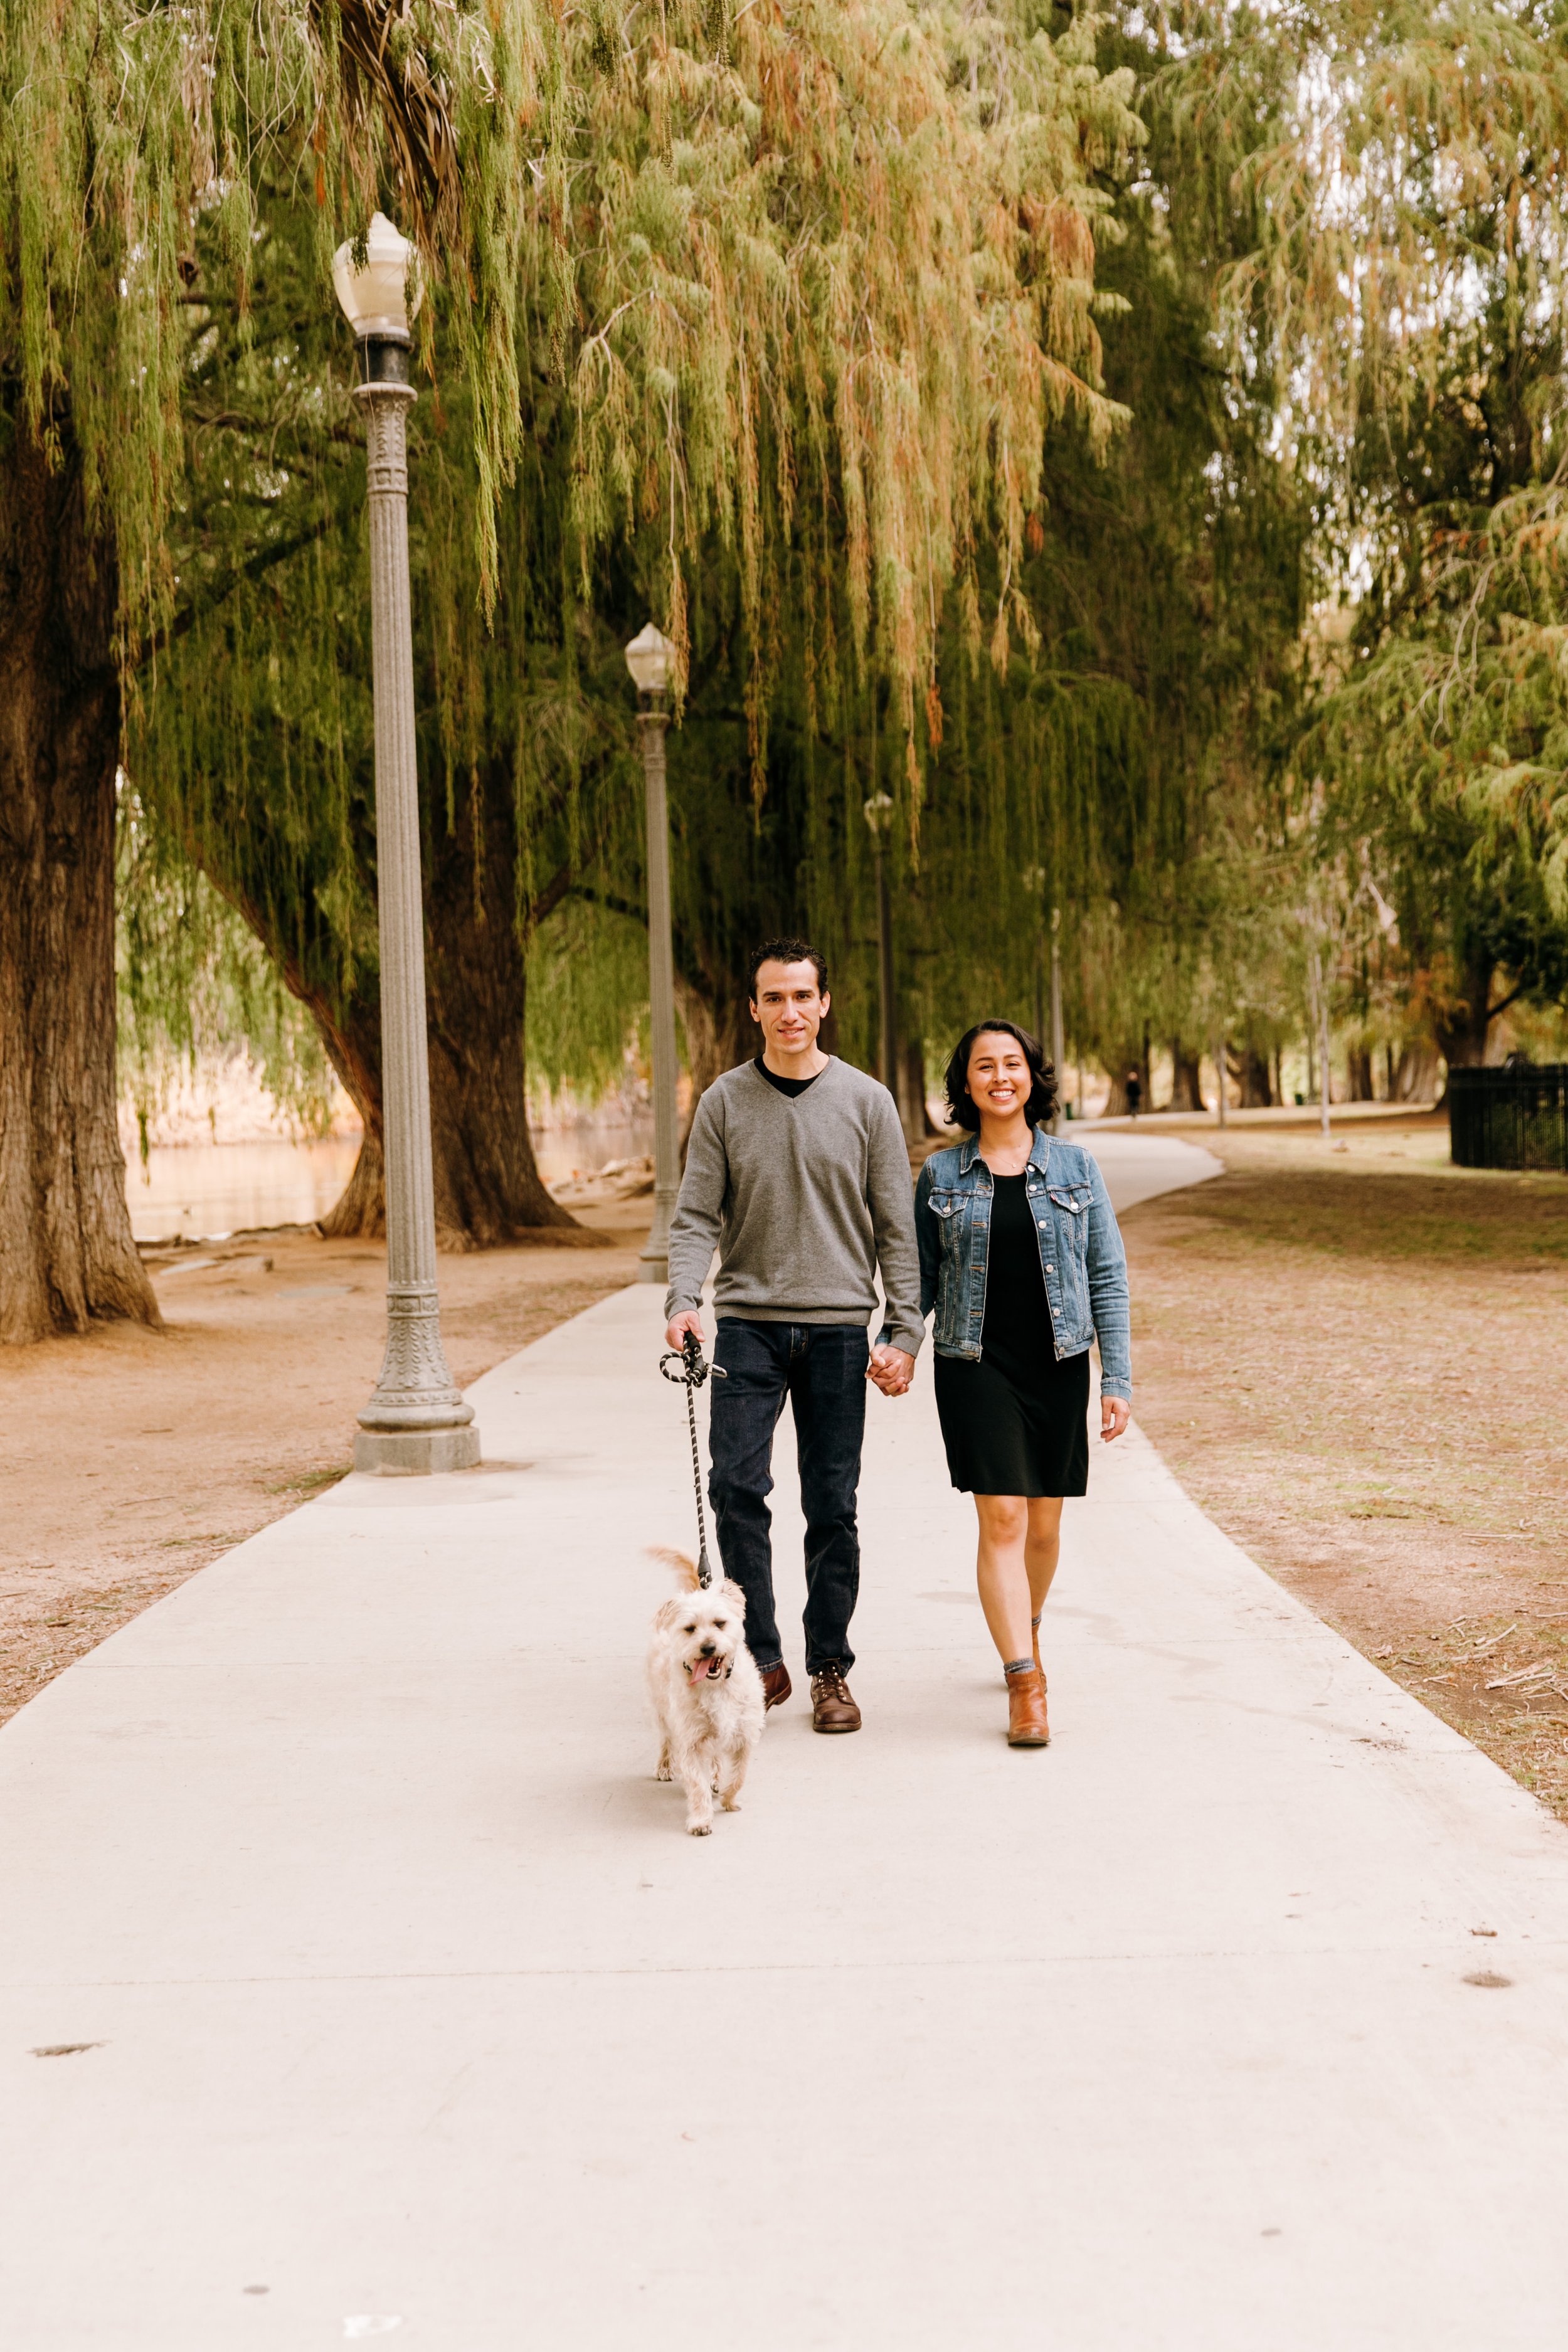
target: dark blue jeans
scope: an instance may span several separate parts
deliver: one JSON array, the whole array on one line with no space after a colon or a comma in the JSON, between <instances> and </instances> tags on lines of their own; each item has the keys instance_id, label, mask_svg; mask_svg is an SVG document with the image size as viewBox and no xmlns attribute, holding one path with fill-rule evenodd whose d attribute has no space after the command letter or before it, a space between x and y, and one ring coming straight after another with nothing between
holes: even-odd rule
<instances>
[{"instance_id":1,"label":"dark blue jeans","mask_svg":"<svg viewBox=\"0 0 1568 2352\"><path fill-rule=\"evenodd\" d=\"M782 1659L772 1580L770 1495L774 1432L788 1396L795 1422L802 1502L806 1522L805 1558L807 1596L804 1617L807 1674L835 1662L853 1665L847 1630L858 1595L859 1567L856 1504L864 1423L868 1339L864 1327L758 1322L721 1317L713 1359L728 1377L711 1383L710 1491L724 1571L745 1592L747 1645L763 1672Z\"/></svg>"}]
</instances>

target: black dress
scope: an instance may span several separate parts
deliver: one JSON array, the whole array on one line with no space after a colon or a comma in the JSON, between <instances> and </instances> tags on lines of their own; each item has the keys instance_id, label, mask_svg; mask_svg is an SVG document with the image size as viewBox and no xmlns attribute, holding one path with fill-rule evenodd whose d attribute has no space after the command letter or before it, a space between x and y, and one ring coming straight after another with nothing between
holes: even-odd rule
<instances>
[{"instance_id":1,"label":"black dress","mask_svg":"<svg viewBox=\"0 0 1568 2352\"><path fill-rule=\"evenodd\" d=\"M1058 1360L1025 1174L992 1177L994 1186L981 1359L975 1362L939 1354L934 1359L934 1390L952 1483L960 1491L1032 1497L1081 1496L1088 1490L1089 1358L1087 1350Z\"/></svg>"}]
</instances>

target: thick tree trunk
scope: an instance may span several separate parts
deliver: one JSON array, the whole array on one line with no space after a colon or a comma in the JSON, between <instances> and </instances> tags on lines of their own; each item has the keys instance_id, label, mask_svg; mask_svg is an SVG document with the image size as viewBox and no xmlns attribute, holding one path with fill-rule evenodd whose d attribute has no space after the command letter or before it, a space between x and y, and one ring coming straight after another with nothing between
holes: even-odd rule
<instances>
[{"instance_id":1,"label":"thick tree trunk","mask_svg":"<svg viewBox=\"0 0 1568 2352\"><path fill-rule=\"evenodd\" d=\"M1199 1053L1185 1046L1177 1038L1172 1044L1173 1078L1171 1108L1174 1111L1202 1112L1205 1108L1202 1093Z\"/></svg>"},{"instance_id":2,"label":"thick tree trunk","mask_svg":"<svg viewBox=\"0 0 1568 2352\"><path fill-rule=\"evenodd\" d=\"M676 976L677 1001L685 1034L691 1083L690 1098L681 1139L683 1152L697 1104L703 1091L723 1072L754 1057L760 1045L760 1034L751 1019L742 981L714 988L700 987L678 969Z\"/></svg>"},{"instance_id":3,"label":"thick tree trunk","mask_svg":"<svg viewBox=\"0 0 1568 2352\"><path fill-rule=\"evenodd\" d=\"M1484 1064L1491 1018L1490 1009L1493 966L1489 959L1478 959L1465 971L1463 996L1434 1021L1436 1048L1450 1066L1476 1066Z\"/></svg>"},{"instance_id":4,"label":"thick tree trunk","mask_svg":"<svg viewBox=\"0 0 1568 2352\"><path fill-rule=\"evenodd\" d=\"M1231 1073L1240 1087L1240 1108L1268 1108L1274 1099L1268 1055L1250 1043L1247 1043L1238 1050L1231 1049L1229 1055Z\"/></svg>"},{"instance_id":5,"label":"thick tree trunk","mask_svg":"<svg viewBox=\"0 0 1568 2352\"><path fill-rule=\"evenodd\" d=\"M118 585L111 544L89 535L74 452L53 472L17 421L0 467L0 1342L21 1343L86 1328L94 1318L127 1317L156 1326L162 1318L132 1238L116 1121L114 842L121 709L112 640Z\"/></svg>"},{"instance_id":6,"label":"thick tree trunk","mask_svg":"<svg viewBox=\"0 0 1568 2352\"><path fill-rule=\"evenodd\" d=\"M1402 1045L1396 1065L1390 1062L1389 1100L1418 1101L1433 1099L1437 1090L1437 1059L1435 1048L1427 1042Z\"/></svg>"},{"instance_id":7,"label":"thick tree trunk","mask_svg":"<svg viewBox=\"0 0 1568 2352\"><path fill-rule=\"evenodd\" d=\"M1131 1108L1128 1092L1128 1076L1134 1073L1138 1074L1143 1088L1140 1108L1141 1114L1149 1110L1149 1092L1141 1069L1138 1044L1134 1043L1130 1046L1111 1054L1105 1061L1110 1085L1104 1117L1126 1116Z\"/></svg>"},{"instance_id":8,"label":"thick tree trunk","mask_svg":"<svg viewBox=\"0 0 1568 2352\"><path fill-rule=\"evenodd\" d=\"M1370 1102L1376 1099L1376 1093L1373 1055L1370 1047L1352 1045L1348 1053L1348 1071L1351 1100Z\"/></svg>"},{"instance_id":9,"label":"thick tree trunk","mask_svg":"<svg viewBox=\"0 0 1568 2352\"><path fill-rule=\"evenodd\" d=\"M468 823L426 841L426 982L434 1194L438 1244L456 1251L537 1237L556 1245L604 1246L605 1237L581 1224L548 1193L538 1171L528 1123L525 1076L526 951L518 936L513 902L514 847L504 794L491 793L495 807L478 844ZM364 1124L364 1139L349 1186L321 1226L328 1235L380 1235L384 1230L380 1007L375 979L371 976L346 1006L306 994L326 1047Z\"/></svg>"},{"instance_id":10,"label":"thick tree trunk","mask_svg":"<svg viewBox=\"0 0 1568 2352\"><path fill-rule=\"evenodd\" d=\"M906 1133L912 1141L941 1136L944 1131L931 1118L928 1106L925 1045L922 1038L913 1037L906 1041L903 1056L903 1098L900 1104Z\"/></svg>"}]
</instances>

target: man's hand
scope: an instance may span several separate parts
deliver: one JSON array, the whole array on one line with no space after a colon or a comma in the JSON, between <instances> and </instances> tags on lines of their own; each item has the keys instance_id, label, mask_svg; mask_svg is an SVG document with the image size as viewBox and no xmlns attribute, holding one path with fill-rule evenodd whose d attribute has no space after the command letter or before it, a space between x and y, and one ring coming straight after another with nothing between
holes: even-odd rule
<instances>
[{"instance_id":1,"label":"man's hand","mask_svg":"<svg viewBox=\"0 0 1568 2352\"><path fill-rule=\"evenodd\" d=\"M666 1337L667 1346L672 1349L680 1350L687 1332L693 1334L700 1343L703 1335L700 1312L696 1310L686 1310L673 1318L667 1326Z\"/></svg>"},{"instance_id":2,"label":"man's hand","mask_svg":"<svg viewBox=\"0 0 1568 2352\"><path fill-rule=\"evenodd\" d=\"M907 1393L910 1386L915 1360L912 1355L897 1348L878 1344L871 1349L867 1378L887 1397L897 1397Z\"/></svg>"},{"instance_id":3,"label":"man's hand","mask_svg":"<svg viewBox=\"0 0 1568 2352\"><path fill-rule=\"evenodd\" d=\"M1131 1414L1130 1405L1125 1400L1101 1394L1101 1442L1110 1443L1129 1427Z\"/></svg>"}]
</instances>

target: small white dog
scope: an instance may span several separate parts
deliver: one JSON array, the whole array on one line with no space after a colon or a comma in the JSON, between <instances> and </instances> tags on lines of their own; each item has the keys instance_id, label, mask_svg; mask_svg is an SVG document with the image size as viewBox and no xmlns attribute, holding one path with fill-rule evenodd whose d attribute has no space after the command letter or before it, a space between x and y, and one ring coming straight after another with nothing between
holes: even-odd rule
<instances>
[{"instance_id":1,"label":"small white dog","mask_svg":"<svg viewBox=\"0 0 1568 2352\"><path fill-rule=\"evenodd\" d=\"M657 1611L647 1661L648 1689L662 1739L655 1776L661 1780L679 1780L687 1793L687 1829L694 1837L711 1834L714 1793L724 1811L733 1811L763 1725L764 1705L762 1677L743 1641L745 1598L738 1586L727 1579L702 1589L695 1562L677 1551L662 1550L652 1553L677 1570L686 1590Z\"/></svg>"}]
</instances>

